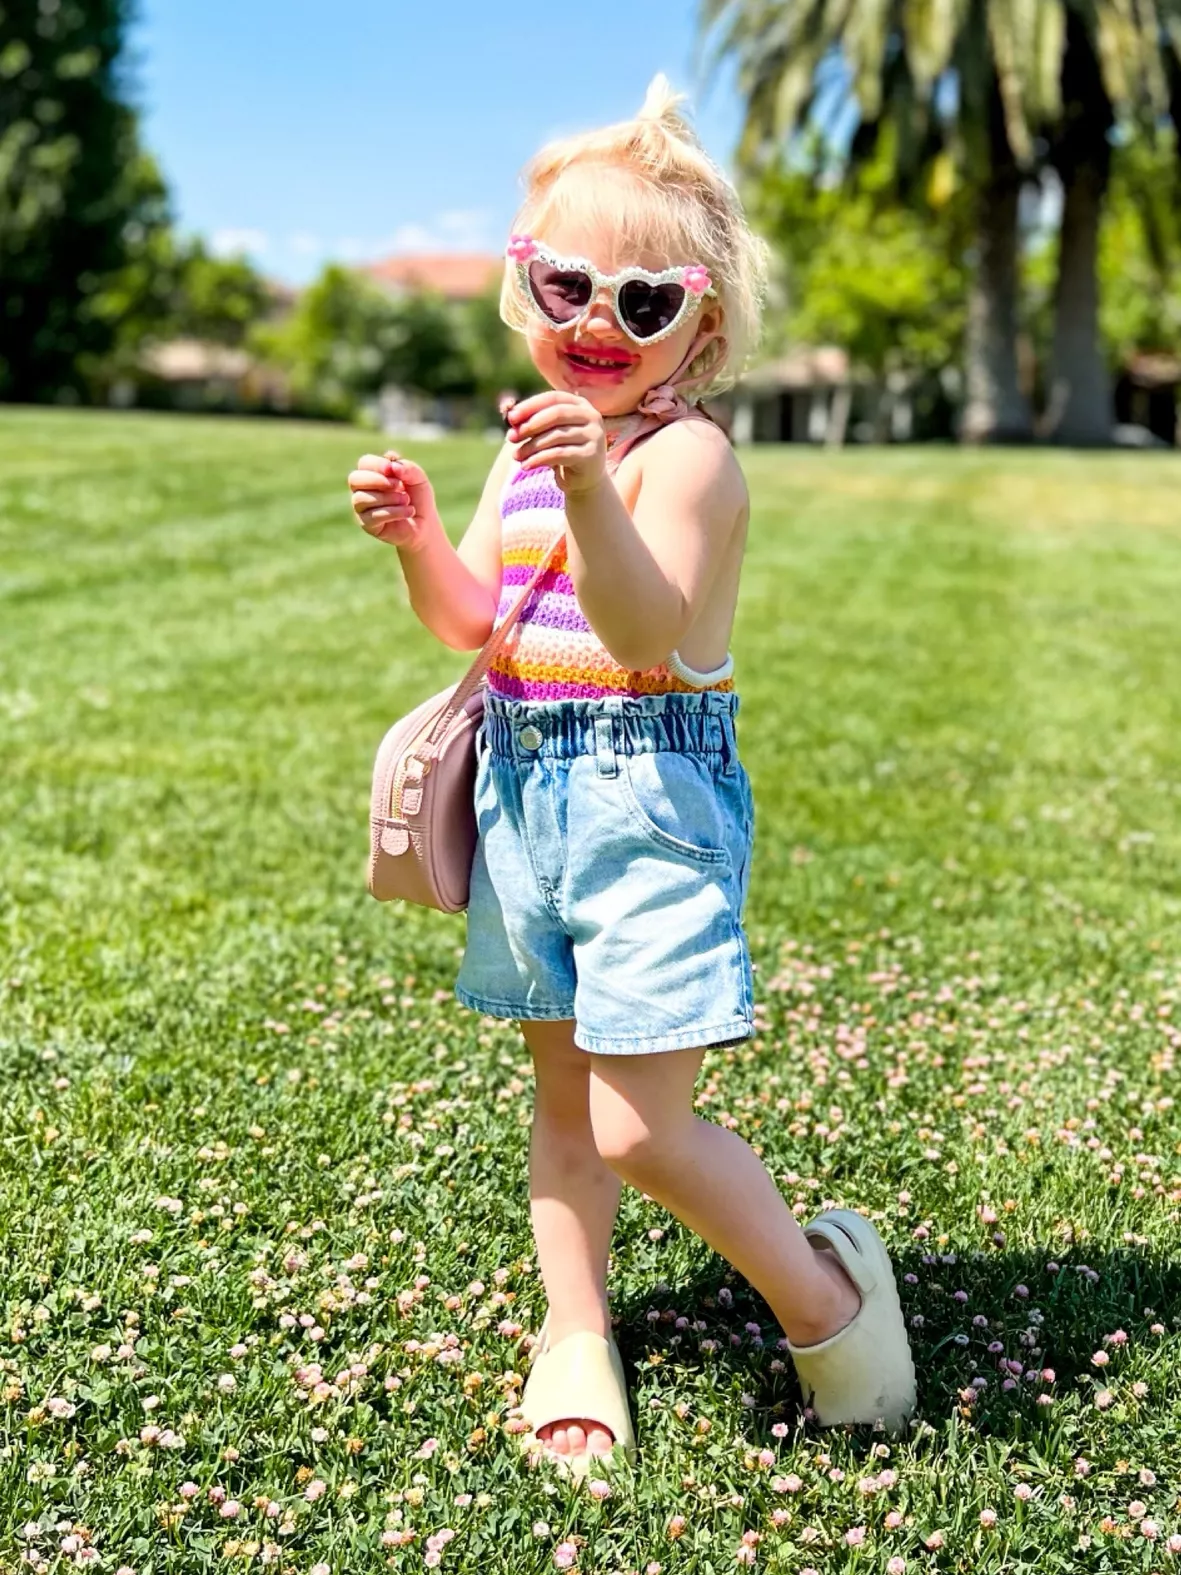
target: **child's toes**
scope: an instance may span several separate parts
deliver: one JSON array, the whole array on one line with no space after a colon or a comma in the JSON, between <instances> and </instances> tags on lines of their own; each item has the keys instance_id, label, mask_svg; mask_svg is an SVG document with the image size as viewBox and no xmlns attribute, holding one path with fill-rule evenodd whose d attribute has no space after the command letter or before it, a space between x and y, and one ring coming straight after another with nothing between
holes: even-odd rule
<instances>
[{"instance_id":1,"label":"child's toes","mask_svg":"<svg viewBox=\"0 0 1181 1575\"><path fill-rule=\"evenodd\" d=\"M587 1452L593 1456L604 1456L610 1454L614 1446L614 1437L609 1431L595 1425L589 1432L587 1444Z\"/></svg>"}]
</instances>

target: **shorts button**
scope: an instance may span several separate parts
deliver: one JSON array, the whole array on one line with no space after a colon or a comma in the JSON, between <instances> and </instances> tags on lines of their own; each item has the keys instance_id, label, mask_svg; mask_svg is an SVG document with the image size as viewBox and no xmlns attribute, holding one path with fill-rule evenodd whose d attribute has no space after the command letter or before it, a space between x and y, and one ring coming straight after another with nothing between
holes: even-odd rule
<instances>
[{"instance_id":1,"label":"shorts button","mask_svg":"<svg viewBox=\"0 0 1181 1575\"><path fill-rule=\"evenodd\" d=\"M520 730L519 741L524 748L531 751L539 749L543 741L541 732L534 725L527 725Z\"/></svg>"}]
</instances>

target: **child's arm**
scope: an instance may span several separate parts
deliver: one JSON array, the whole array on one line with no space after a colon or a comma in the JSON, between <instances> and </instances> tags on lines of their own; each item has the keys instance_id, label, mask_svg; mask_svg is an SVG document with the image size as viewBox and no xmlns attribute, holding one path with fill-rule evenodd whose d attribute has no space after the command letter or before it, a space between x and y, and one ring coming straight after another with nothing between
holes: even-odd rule
<instances>
[{"instance_id":1,"label":"child's arm","mask_svg":"<svg viewBox=\"0 0 1181 1575\"><path fill-rule=\"evenodd\" d=\"M474 516L457 549L451 545L440 520L432 487L423 468L390 452L384 458L366 454L349 478L354 510L366 531L397 547L412 607L422 623L445 644L456 650L476 650L484 644L493 627L501 586L499 495L513 458L506 446L493 465Z\"/></svg>"},{"instance_id":2,"label":"child's arm","mask_svg":"<svg viewBox=\"0 0 1181 1575\"><path fill-rule=\"evenodd\" d=\"M644 446L642 487L633 513L629 513L606 469L602 419L590 403L572 394L538 395L512 412L518 459L524 465L551 466L565 495L569 537L569 567L579 601L590 624L612 657L627 669L646 670L665 661L700 615L747 503L745 483L727 440L717 429L695 421L676 422Z\"/></svg>"}]
</instances>

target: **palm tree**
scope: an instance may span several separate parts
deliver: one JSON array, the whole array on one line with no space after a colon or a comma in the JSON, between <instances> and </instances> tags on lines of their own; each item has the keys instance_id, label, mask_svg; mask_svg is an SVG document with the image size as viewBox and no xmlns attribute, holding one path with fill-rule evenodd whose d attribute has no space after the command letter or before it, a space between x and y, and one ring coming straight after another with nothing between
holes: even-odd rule
<instances>
[{"instance_id":1,"label":"palm tree","mask_svg":"<svg viewBox=\"0 0 1181 1575\"><path fill-rule=\"evenodd\" d=\"M1145 0L942 0L702 0L702 33L714 39L713 59L734 61L747 111L739 158L750 168L816 116L852 111L857 121L849 156L859 162L890 137L899 188L914 197L926 177L928 193L956 182L967 184L974 204L975 263L967 316L965 405L961 432L968 441L1026 440L1032 435L1032 414L1018 375L1017 340L1021 192L1051 150L1064 180L1063 242L1055 364L1069 397L1058 420L1062 436L1073 430L1076 412L1099 405L1094 392L1102 368L1095 325L1094 242L1106 176L1102 150L1115 117L1162 109L1167 70L1176 78L1181 54L1181 0L1159 0L1172 19L1163 21ZM1093 117L1095 80L1100 82L1107 113Z\"/></svg>"},{"instance_id":2,"label":"palm tree","mask_svg":"<svg viewBox=\"0 0 1181 1575\"><path fill-rule=\"evenodd\" d=\"M1048 160L1061 181L1063 196L1045 432L1056 442L1084 446L1108 443L1112 424L1110 378L1100 339L1097 268L1100 224L1110 176L1113 129L1139 122L1150 138L1166 119L1181 126L1181 0L1164 0L1164 12L1158 17L1150 0L1129 8L1110 1L1092 8L1082 4L1067 11L1061 57L1061 112L1050 132Z\"/></svg>"}]
</instances>

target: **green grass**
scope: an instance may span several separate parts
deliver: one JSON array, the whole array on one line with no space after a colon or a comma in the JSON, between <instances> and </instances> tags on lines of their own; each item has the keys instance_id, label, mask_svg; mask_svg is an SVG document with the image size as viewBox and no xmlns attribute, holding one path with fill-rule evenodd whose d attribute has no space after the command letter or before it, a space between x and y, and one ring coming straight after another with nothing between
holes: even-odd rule
<instances>
[{"instance_id":1,"label":"green grass","mask_svg":"<svg viewBox=\"0 0 1181 1575\"><path fill-rule=\"evenodd\" d=\"M329 427L6 410L0 414L0 1197L0 1567L70 1568L93 1545L105 1571L286 1570L420 1570L432 1534L451 1527L442 1570L540 1573L570 1539L583 1572L731 1572L745 1531L763 1571L887 1571L1165 1571L1181 1520L1181 1123L1174 1103L1181 994L1181 457L762 450L744 455L756 508L735 648L743 701L738 729L759 806L749 929L759 973L760 1038L707 1061L701 1107L754 1141L802 1215L830 1199L872 1210L897 1258L920 1371L921 1424L900 1444L807 1428L765 1306L658 1207L626 1195L611 1276L620 1342L631 1371L642 1458L602 1502L524 1469L504 1423L519 1386L512 1326L536 1327L543 1301L528 1234L524 1159L531 1090L520 1039L450 999L463 921L378 907L363 892L368 772L387 722L462 668L409 614L394 559L350 524L343 479L367 436ZM475 439L422 448L450 524L464 522L493 451ZM1041 1378L1003 1390L993 1344ZM313 1359L330 1389L306 1394ZM242 1505L225 1519L208 1489ZM1141 1535L1138 1499L1161 1533Z\"/></svg>"}]
</instances>

